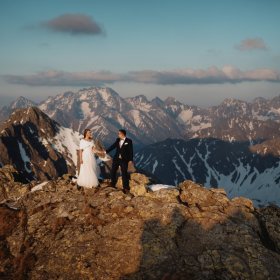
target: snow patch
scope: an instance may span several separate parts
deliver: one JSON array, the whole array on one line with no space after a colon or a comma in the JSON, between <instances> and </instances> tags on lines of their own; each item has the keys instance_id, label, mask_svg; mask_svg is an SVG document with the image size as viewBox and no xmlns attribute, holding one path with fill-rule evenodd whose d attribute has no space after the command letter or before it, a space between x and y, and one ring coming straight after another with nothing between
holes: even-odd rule
<instances>
[{"instance_id":1,"label":"snow patch","mask_svg":"<svg viewBox=\"0 0 280 280\"><path fill-rule=\"evenodd\" d=\"M18 141L18 144L21 157L24 163L25 170L29 173L33 172L32 171L29 166L30 164L30 159L27 154L21 142Z\"/></svg>"},{"instance_id":2,"label":"snow patch","mask_svg":"<svg viewBox=\"0 0 280 280\"><path fill-rule=\"evenodd\" d=\"M138 126L139 128L139 126L141 123L141 119L139 110L131 110L130 113L137 128Z\"/></svg>"},{"instance_id":3,"label":"snow patch","mask_svg":"<svg viewBox=\"0 0 280 280\"><path fill-rule=\"evenodd\" d=\"M91 114L91 110L89 106L89 103L87 102L82 102L81 105L81 109L83 113L84 117L89 117Z\"/></svg>"},{"instance_id":4,"label":"snow patch","mask_svg":"<svg viewBox=\"0 0 280 280\"><path fill-rule=\"evenodd\" d=\"M158 161L156 159L153 165L152 173L154 174L155 170L158 165Z\"/></svg>"},{"instance_id":5,"label":"snow patch","mask_svg":"<svg viewBox=\"0 0 280 280\"><path fill-rule=\"evenodd\" d=\"M178 120L183 123L189 123L191 120L193 116L193 111L190 109L186 110L183 110L178 116Z\"/></svg>"},{"instance_id":6,"label":"snow patch","mask_svg":"<svg viewBox=\"0 0 280 280\"><path fill-rule=\"evenodd\" d=\"M126 122L124 118L119 114L117 116L117 120L122 127L124 127Z\"/></svg>"},{"instance_id":7,"label":"snow patch","mask_svg":"<svg viewBox=\"0 0 280 280\"><path fill-rule=\"evenodd\" d=\"M75 165L76 165L77 161L77 150L79 149L80 135L78 132L74 132L71 128L60 127L58 134L54 137L53 145L57 151L61 152L63 154L67 154L72 160Z\"/></svg>"},{"instance_id":8,"label":"snow patch","mask_svg":"<svg viewBox=\"0 0 280 280\"><path fill-rule=\"evenodd\" d=\"M153 191L157 191L163 189L169 189L176 188L176 186L170 185L158 184L155 184L147 186L148 188L149 189Z\"/></svg>"}]
</instances>

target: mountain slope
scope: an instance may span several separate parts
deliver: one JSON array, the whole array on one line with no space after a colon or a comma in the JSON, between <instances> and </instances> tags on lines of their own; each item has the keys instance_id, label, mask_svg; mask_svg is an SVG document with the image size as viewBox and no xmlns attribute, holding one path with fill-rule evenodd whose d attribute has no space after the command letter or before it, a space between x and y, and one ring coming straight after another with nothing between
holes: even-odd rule
<instances>
[{"instance_id":1,"label":"mountain slope","mask_svg":"<svg viewBox=\"0 0 280 280\"><path fill-rule=\"evenodd\" d=\"M79 134L72 131L71 129L63 127L51 119L36 107L30 107L26 109L19 109L12 113L9 119L4 122L0 125L0 161L2 165L10 164L23 174L23 177L29 180L38 179L44 179L55 178L66 173L70 173L75 174L75 168L77 160L77 156L76 151L79 144Z\"/></svg>"},{"instance_id":2,"label":"mountain slope","mask_svg":"<svg viewBox=\"0 0 280 280\"><path fill-rule=\"evenodd\" d=\"M240 196L244 196L253 200L256 205L265 205L269 203L275 203L280 205L280 158L270 153L262 154L261 151L257 152L258 146L249 147L249 142L227 142L216 139L192 139L187 141L181 140L168 139L168 140L145 147L136 154L135 159L137 167L151 173L156 177L161 179L163 183L176 185L186 179L192 180L206 186L224 187L230 197Z\"/></svg>"}]
</instances>

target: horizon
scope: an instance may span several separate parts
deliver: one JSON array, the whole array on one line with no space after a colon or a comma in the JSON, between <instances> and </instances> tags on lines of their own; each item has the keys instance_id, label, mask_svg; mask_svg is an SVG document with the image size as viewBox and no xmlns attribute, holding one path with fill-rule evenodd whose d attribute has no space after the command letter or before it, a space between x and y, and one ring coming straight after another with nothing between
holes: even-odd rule
<instances>
[{"instance_id":1,"label":"horizon","mask_svg":"<svg viewBox=\"0 0 280 280\"><path fill-rule=\"evenodd\" d=\"M157 96L163 100L170 96L183 103L203 107L218 105L226 98L233 98L249 102L258 97L270 99L280 94L280 39L275 26L280 26L280 2L276 0L259 0L235 1L221 0L205 1L161 0L134 2L124 0L120 3L113 1L68 0L40 2L33 0L22 1L21 0L0 2L0 34L2 41L0 48L0 95L1 101L0 106L7 105L20 95L37 102L44 100L49 96L54 96L67 91L74 91L91 85L111 87L124 98L144 95L150 100Z\"/></svg>"}]
</instances>

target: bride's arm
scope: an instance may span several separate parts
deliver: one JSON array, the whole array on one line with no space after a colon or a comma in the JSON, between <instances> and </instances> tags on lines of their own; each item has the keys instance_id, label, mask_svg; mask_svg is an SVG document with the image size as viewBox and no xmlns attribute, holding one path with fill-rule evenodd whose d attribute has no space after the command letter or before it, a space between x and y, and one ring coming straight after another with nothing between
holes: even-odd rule
<instances>
[{"instance_id":1,"label":"bride's arm","mask_svg":"<svg viewBox=\"0 0 280 280\"><path fill-rule=\"evenodd\" d=\"M96 149L97 148L93 147L92 150L94 153L102 153L104 151L100 150Z\"/></svg>"},{"instance_id":2,"label":"bride's arm","mask_svg":"<svg viewBox=\"0 0 280 280\"><path fill-rule=\"evenodd\" d=\"M80 154L80 164L83 164L82 154L83 150L81 148L79 152Z\"/></svg>"}]
</instances>

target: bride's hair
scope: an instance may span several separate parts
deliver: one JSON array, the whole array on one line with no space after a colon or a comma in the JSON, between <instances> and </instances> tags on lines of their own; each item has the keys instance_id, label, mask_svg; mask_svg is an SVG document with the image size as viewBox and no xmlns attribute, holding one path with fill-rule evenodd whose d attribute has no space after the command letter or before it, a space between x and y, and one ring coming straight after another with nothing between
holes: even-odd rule
<instances>
[{"instance_id":1,"label":"bride's hair","mask_svg":"<svg viewBox=\"0 0 280 280\"><path fill-rule=\"evenodd\" d=\"M90 132L90 129L86 128L88 129L85 129L83 135L85 139L86 137L86 135L89 130Z\"/></svg>"}]
</instances>

